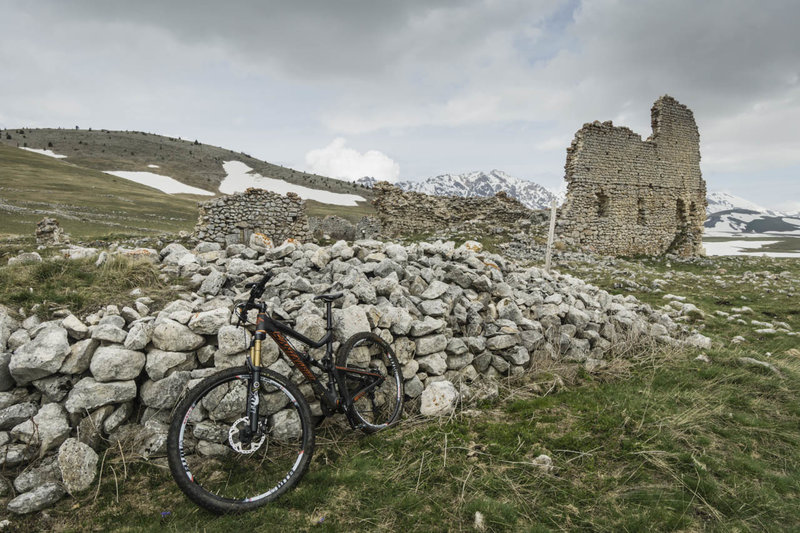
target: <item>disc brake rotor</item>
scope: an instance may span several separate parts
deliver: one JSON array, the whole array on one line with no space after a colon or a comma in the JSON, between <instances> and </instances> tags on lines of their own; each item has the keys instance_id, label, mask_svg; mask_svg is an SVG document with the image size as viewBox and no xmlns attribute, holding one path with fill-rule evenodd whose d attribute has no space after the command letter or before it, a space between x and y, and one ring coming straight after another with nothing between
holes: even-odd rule
<instances>
[{"instance_id":1,"label":"disc brake rotor","mask_svg":"<svg viewBox=\"0 0 800 533\"><path fill-rule=\"evenodd\" d=\"M262 446L266 439L266 432L261 432L260 438L251 440L251 442L245 445L239 438L241 429L249 426L249 417L244 417L235 421L231 426L228 433L228 440L230 445L236 452L244 454L251 454L257 451Z\"/></svg>"}]
</instances>

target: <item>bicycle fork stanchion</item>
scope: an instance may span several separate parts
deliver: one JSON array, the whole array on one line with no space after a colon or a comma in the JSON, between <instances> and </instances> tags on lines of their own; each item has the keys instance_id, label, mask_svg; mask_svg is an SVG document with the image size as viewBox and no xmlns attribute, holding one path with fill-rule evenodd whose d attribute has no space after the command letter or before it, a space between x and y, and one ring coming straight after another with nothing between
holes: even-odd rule
<instances>
[{"instance_id":1,"label":"bicycle fork stanchion","mask_svg":"<svg viewBox=\"0 0 800 533\"><path fill-rule=\"evenodd\" d=\"M266 313L260 308L257 320L256 329L251 346L250 357L253 368L252 379L248 393L248 410L250 438L256 435L258 431L258 415L260 382L261 360L261 355L262 341L266 339Z\"/></svg>"}]
</instances>

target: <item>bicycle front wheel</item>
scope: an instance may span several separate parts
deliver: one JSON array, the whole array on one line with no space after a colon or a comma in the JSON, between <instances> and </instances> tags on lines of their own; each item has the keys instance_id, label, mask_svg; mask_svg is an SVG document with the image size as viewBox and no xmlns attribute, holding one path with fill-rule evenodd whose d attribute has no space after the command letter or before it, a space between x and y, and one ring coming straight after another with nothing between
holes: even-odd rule
<instances>
[{"instance_id":1,"label":"bicycle front wheel","mask_svg":"<svg viewBox=\"0 0 800 533\"><path fill-rule=\"evenodd\" d=\"M360 429L367 433L373 433L396 423L401 417L404 397L403 380L400 365L388 344L374 333L363 332L352 335L339 350L336 366L340 391L350 399L349 415L358 421Z\"/></svg>"},{"instance_id":2,"label":"bicycle front wheel","mask_svg":"<svg viewBox=\"0 0 800 533\"><path fill-rule=\"evenodd\" d=\"M248 386L253 374L243 366L222 371L205 379L191 389L175 410L168 434L167 449L170 470L180 489L195 503L213 512L227 513L251 510L274 500L296 485L308 467L314 449L314 436L308 404L295 385L283 376L267 370L262 370L258 395L258 432L249 436L249 419L247 415Z\"/></svg>"}]
</instances>

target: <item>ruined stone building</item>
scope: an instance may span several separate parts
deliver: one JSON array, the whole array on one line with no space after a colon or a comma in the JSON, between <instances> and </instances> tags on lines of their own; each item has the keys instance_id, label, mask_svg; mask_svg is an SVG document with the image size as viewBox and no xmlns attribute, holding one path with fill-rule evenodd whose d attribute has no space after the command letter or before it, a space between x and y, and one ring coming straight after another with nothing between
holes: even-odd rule
<instances>
[{"instance_id":1,"label":"ruined stone building","mask_svg":"<svg viewBox=\"0 0 800 533\"><path fill-rule=\"evenodd\" d=\"M699 254L702 250L701 238L706 206L706 187L700 171L699 133L692 111L669 96L663 96L656 101L651 110L652 135L646 140L626 127L614 127L610 121L585 124L576 134L567 152L566 166L567 197L560 211L557 226L558 237L565 242L605 254L616 255L657 255L669 252L687 256Z\"/></svg>"},{"instance_id":2,"label":"ruined stone building","mask_svg":"<svg viewBox=\"0 0 800 533\"><path fill-rule=\"evenodd\" d=\"M243 193L229 195L199 204L199 219L194 231L194 236L201 240L230 244L239 243L247 243L251 234L260 233L269 237L276 245L288 238L294 238L304 242L310 240L310 232L305 209L305 202L295 193L289 192L284 196L264 189L249 188Z\"/></svg>"},{"instance_id":3,"label":"ruined stone building","mask_svg":"<svg viewBox=\"0 0 800 533\"><path fill-rule=\"evenodd\" d=\"M377 212L383 233L388 236L405 235L417 233L431 233L441 230L461 231L480 228L493 227L513 228L518 221L531 219L532 211L513 198L502 192L490 197L467 197L433 196L411 191L404 191L386 182L379 182L373 187L374 197L373 204Z\"/></svg>"}]
</instances>

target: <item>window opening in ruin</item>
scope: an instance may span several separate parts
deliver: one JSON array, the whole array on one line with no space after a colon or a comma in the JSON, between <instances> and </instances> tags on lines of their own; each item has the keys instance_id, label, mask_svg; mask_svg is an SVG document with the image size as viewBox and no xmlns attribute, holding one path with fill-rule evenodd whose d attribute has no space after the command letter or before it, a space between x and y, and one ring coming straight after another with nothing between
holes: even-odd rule
<instances>
[{"instance_id":1,"label":"window opening in ruin","mask_svg":"<svg viewBox=\"0 0 800 533\"><path fill-rule=\"evenodd\" d=\"M646 225L646 216L644 200L641 198L639 198L637 204L637 225Z\"/></svg>"},{"instance_id":2,"label":"window opening in ruin","mask_svg":"<svg viewBox=\"0 0 800 533\"><path fill-rule=\"evenodd\" d=\"M697 215L697 209L696 204L693 200L690 204L689 217L692 219L696 219Z\"/></svg>"},{"instance_id":3,"label":"window opening in ruin","mask_svg":"<svg viewBox=\"0 0 800 533\"><path fill-rule=\"evenodd\" d=\"M682 199L678 199L676 203L676 220L679 227L683 227L687 224L686 209L685 203Z\"/></svg>"},{"instance_id":4,"label":"window opening in ruin","mask_svg":"<svg viewBox=\"0 0 800 533\"><path fill-rule=\"evenodd\" d=\"M597 192L597 217L604 217L608 215L608 210L609 198L603 191Z\"/></svg>"}]
</instances>

